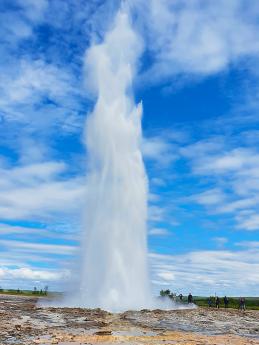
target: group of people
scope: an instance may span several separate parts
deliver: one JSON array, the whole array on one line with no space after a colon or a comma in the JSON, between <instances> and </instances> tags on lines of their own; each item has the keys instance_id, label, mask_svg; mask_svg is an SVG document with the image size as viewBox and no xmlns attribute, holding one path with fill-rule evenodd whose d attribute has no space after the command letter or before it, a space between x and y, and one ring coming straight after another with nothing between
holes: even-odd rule
<instances>
[{"instance_id":1,"label":"group of people","mask_svg":"<svg viewBox=\"0 0 259 345\"><path fill-rule=\"evenodd\" d=\"M220 298L217 296L214 297L216 298L210 297L208 299L208 307L214 307L214 306L218 309L220 308L221 302ZM239 302L239 309L245 311L246 309L246 304L245 299L244 297L240 297ZM229 298L226 296L225 295L223 299L224 307L224 308L228 308L229 304ZM192 294L190 292L187 298L188 304L194 303ZM182 294L178 294L180 295L178 296L181 302L183 300L183 296Z\"/></svg>"},{"instance_id":2,"label":"group of people","mask_svg":"<svg viewBox=\"0 0 259 345\"><path fill-rule=\"evenodd\" d=\"M193 302L193 297L191 293L190 292L187 298L188 302L188 304L194 303ZM182 294L178 294L180 295L178 296L181 302L183 299L183 295Z\"/></svg>"},{"instance_id":3,"label":"group of people","mask_svg":"<svg viewBox=\"0 0 259 345\"><path fill-rule=\"evenodd\" d=\"M239 300L239 309L241 310L245 310L246 308L245 302L245 298L243 297L242 296ZM220 299L217 295L215 298L215 306L218 310L220 307ZM228 296L224 296L223 301L225 309L226 308L228 308L229 303L229 299L226 297ZM214 298L210 297L208 299L208 306L211 307L213 306L213 299Z\"/></svg>"},{"instance_id":4,"label":"group of people","mask_svg":"<svg viewBox=\"0 0 259 345\"><path fill-rule=\"evenodd\" d=\"M218 310L220 307L220 299L217 295L215 298L215 306ZM228 308L229 300L226 295L223 299L225 309L226 308ZM213 299L214 298L210 297L208 299L208 306L211 307L213 306Z\"/></svg>"}]
</instances>

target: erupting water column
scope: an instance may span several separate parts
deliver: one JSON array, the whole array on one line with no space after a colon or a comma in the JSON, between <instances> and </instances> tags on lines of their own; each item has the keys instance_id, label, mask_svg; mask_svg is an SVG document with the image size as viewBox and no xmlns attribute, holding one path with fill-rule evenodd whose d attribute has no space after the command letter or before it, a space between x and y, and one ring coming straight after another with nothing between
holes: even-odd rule
<instances>
[{"instance_id":1,"label":"erupting water column","mask_svg":"<svg viewBox=\"0 0 259 345\"><path fill-rule=\"evenodd\" d=\"M151 298L147 267L146 227L147 209L147 179L140 149L141 135L141 121L142 109L141 104L135 106L131 93L132 82L138 59L142 50L141 40L134 31L131 26L127 13L122 10L116 16L113 29L106 34L103 43L91 47L88 51L86 57L86 65L89 79L97 96L97 101L93 112L88 116L86 126L86 141L88 153L88 168L85 233L82 242L82 261L80 290L79 294L80 305L114 311L143 308L149 306Z\"/></svg>"}]
</instances>

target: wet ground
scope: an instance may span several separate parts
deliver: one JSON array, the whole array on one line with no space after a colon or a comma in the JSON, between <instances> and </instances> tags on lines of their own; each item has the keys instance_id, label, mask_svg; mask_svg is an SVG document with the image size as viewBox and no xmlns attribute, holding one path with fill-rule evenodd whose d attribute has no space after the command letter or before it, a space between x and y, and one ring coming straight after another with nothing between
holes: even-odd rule
<instances>
[{"instance_id":1,"label":"wet ground","mask_svg":"<svg viewBox=\"0 0 259 345\"><path fill-rule=\"evenodd\" d=\"M113 314L97 309L93 310L76 308L38 308L36 298L7 296L1 295L0 300L0 345L10 344L23 345L41 344L47 345L51 344L66 345L93 344L158 344L201 345L210 344L216 345L229 344L238 345L259 344L259 311L250 311L242 312L235 310L220 310L200 308L189 310L179 310L165 311L157 310L151 311L145 310L136 312L130 311L119 314Z\"/></svg>"}]
</instances>

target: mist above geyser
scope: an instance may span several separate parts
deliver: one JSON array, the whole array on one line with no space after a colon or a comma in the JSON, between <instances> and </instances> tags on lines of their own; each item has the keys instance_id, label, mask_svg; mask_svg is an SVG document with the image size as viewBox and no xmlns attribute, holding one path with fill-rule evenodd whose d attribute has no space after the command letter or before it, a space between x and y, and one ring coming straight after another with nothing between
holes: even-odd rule
<instances>
[{"instance_id":1,"label":"mist above geyser","mask_svg":"<svg viewBox=\"0 0 259 345\"><path fill-rule=\"evenodd\" d=\"M76 296L77 304L88 307L98 307L112 311L143 308L151 305L151 296L147 268L146 223L147 217L147 179L140 149L141 137L141 123L142 109L141 104L135 105L131 93L132 83L142 48L141 41L131 26L129 18L125 11L121 10L116 15L112 29L106 34L102 43L91 46L86 55L86 68L91 86L96 94L97 100L92 113L88 115L86 125L86 143L88 155L87 190L84 231L82 242L81 265L79 291Z\"/></svg>"}]
</instances>

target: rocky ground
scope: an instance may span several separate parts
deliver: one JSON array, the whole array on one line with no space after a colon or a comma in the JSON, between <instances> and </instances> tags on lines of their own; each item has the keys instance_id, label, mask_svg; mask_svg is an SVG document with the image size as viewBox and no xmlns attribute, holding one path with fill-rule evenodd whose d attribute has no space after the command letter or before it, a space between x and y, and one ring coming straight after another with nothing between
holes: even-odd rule
<instances>
[{"instance_id":1,"label":"rocky ground","mask_svg":"<svg viewBox=\"0 0 259 345\"><path fill-rule=\"evenodd\" d=\"M200 308L189 310L178 310L166 311L156 310L152 311L144 310L136 312L130 311L119 314L112 314L98 309L92 310L76 308L39 308L35 298L10 296L1 295L0 300L0 345L11 344L21 345L46 344L72 345L87 344L158 344L201 345L206 344L216 345L229 344L238 345L259 344L259 311L247 311L243 313L236 310L220 310Z\"/></svg>"}]
</instances>

